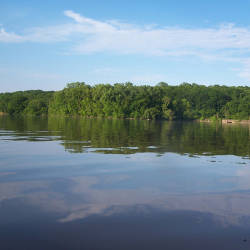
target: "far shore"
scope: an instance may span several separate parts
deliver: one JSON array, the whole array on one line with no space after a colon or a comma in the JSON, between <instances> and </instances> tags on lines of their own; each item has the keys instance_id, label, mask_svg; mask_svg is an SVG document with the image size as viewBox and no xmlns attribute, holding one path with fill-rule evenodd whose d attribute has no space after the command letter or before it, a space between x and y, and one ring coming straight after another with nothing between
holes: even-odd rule
<instances>
[{"instance_id":1,"label":"far shore","mask_svg":"<svg viewBox=\"0 0 250 250\"><path fill-rule=\"evenodd\" d=\"M219 121L220 123L220 120L222 124L235 124L239 123L244 124L250 124L250 120L241 120L229 119L215 120L205 119L203 120L199 120L197 121L204 122L215 122Z\"/></svg>"},{"instance_id":2,"label":"far shore","mask_svg":"<svg viewBox=\"0 0 250 250\"><path fill-rule=\"evenodd\" d=\"M168 120L168 121L192 121L201 122L203 123L220 122L223 124L249 124L250 126L250 120L245 120L227 119L220 119L216 120L210 119L198 119L194 120ZM126 118L115 118L110 116L108 117L93 117L95 116L87 117L85 115L85 118L100 118L113 119L117 119L134 120L153 120L151 119L144 119L128 117ZM0 116L7 116L10 114L0 111ZM43 116L56 116L54 115L40 115ZM56 115L59 116L63 116L68 117L67 115ZM163 119L155 119L158 120L167 121ZM73 117L75 116L69 115L69 117ZM29 116L31 115L26 115Z\"/></svg>"}]
</instances>

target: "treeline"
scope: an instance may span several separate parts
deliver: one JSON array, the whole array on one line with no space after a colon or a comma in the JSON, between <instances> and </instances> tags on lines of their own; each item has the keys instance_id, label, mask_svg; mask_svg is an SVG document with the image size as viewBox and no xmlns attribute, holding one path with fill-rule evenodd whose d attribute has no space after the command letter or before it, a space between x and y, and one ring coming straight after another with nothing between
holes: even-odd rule
<instances>
[{"instance_id":1,"label":"treeline","mask_svg":"<svg viewBox=\"0 0 250 250\"><path fill-rule=\"evenodd\" d=\"M24 114L37 116L40 115L47 115L48 111L49 103L53 96L54 92L52 91L32 90L28 90L30 91L21 91L10 93L0 93L0 112L7 113L11 115L26 115Z\"/></svg>"},{"instance_id":2,"label":"treeline","mask_svg":"<svg viewBox=\"0 0 250 250\"><path fill-rule=\"evenodd\" d=\"M88 117L102 117L125 118L180 120L197 119L218 119L222 118L231 119L250 119L250 87L231 87L215 85L206 87L202 85L184 83L178 86L172 86L162 82L154 86L136 86L131 83L118 83L113 85L107 84L99 84L92 86L83 83L78 82L69 84L63 90L54 92L36 91L28 91L0 94L0 111L11 114L22 114L39 115L43 114L60 115L78 115Z\"/></svg>"}]
</instances>

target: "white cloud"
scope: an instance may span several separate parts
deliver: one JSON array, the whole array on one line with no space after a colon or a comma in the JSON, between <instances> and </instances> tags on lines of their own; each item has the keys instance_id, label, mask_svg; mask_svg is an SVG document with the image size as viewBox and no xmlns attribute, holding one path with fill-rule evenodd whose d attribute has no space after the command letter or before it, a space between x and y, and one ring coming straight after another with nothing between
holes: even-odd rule
<instances>
[{"instance_id":1,"label":"white cloud","mask_svg":"<svg viewBox=\"0 0 250 250\"><path fill-rule=\"evenodd\" d=\"M84 19L81 15L70 10L66 10L65 12L64 10L64 14L69 17L74 19L75 21L79 23L83 22Z\"/></svg>"},{"instance_id":2,"label":"white cloud","mask_svg":"<svg viewBox=\"0 0 250 250\"><path fill-rule=\"evenodd\" d=\"M171 27L157 28L155 25L151 26L147 25L143 27L138 27L134 25L126 24L114 20L110 21L99 21L81 16L80 14L68 10L63 13L73 19L76 23L69 23L55 26L45 27L39 27L27 30L21 35L7 32L2 28L0 31L0 42L23 42L27 41L34 42L45 42L70 40L78 45L74 48L79 52L84 53L110 51L121 53L135 53L157 55L185 55L197 53L197 50L243 49L250 50L250 29L240 27L236 27L232 24L221 25L216 28L194 29L186 29L178 27ZM75 37L74 34L79 36Z\"/></svg>"},{"instance_id":3,"label":"white cloud","mask_svg":"<svg viewBox=\"0 0 250 250\"><path fill-rule=\"evenodd\" d=\"M244 69L239 75L250 80L250 63L246 63L247 58L246 54L250 52L250 27L237 27L233 24L223 24L213 28L198 28L164 27L153 25L138 26L114 20L104 21L100 21L85 17L70 10L66 10L63 14L73 20L60 25L45 27L37 27L17 33L8 32L3 28L0 29L0 42L8 43L27 42L45 43L58 42L68 42L71 46L71 53L82 54L104 52L119 54L138 54L154 56L161 56L176 57L191 56L198 57L204 60L220 60L240 63L244 65Z\"/></svg>"},{"instance_id":4,"label":"white cloud","mask_svg":"<svg viewBox=\"0 0 250 250\"><path fill-rule=\"evenodd\" d=\"M21 42L23 41L23 37L15 34L14 33L10 33L6 32L4 28L1 28L0 31L0 42L6 42L4 43L15 42Z\"/></svg>"},{"instance_id":5,"label":"white cloud","mask_svg":"<svg viewBox=\"0 0 250 250\"><path fill-rule=\"evenodd\" d=\"M63 13L68 17L72 18L75 22L55 26L43 27L38 27L24 31L21 35L7 32L2 28L0 31L0 42L23 42L27 41L34 42L45 42L70 40L78 44L77 48L79 52L85 52L112 51L124 53L163 54L179 55L193 53L198 50L243 49L250 50L250 28L236 27L232 24L227 24L221 25L216 28L192 29L186 29L178 27L171 27L157 28L157 26L146 25L142 27L138 27L134 25L122 23L116 20L108 21L99 21L81 16L81 15L69 10ZM76 38L73 34L81 35Z\"/></svg>"}]
</instances>

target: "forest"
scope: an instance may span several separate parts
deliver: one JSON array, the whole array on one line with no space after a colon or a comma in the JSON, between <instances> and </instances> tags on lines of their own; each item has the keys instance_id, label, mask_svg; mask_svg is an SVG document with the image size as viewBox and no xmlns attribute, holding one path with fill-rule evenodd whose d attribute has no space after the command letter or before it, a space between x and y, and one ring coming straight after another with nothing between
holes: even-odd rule
<instances>
[{"instance_id":1,"label":"forest","mask_svg":"<svg viewBox=\"0 0 250 250\"><path fill-rule=\"evenodd\" d=\"M223 86L219 85L208 86L195 84L185 83L176 86L161 82L154 86L146 85L140 86L134 85L129 82L125 83L89 85L83 82L68 83L64 90L56 91L47 91L37 90L21 91L9 93L0 93L0 113L12 115L30 115L34 116L47 115L52 115L94 117L122 118L135 119L150 119L181 120L208 119L212 120L225 119L250 120L250 87Z\"/></svg>"}]
</instances>

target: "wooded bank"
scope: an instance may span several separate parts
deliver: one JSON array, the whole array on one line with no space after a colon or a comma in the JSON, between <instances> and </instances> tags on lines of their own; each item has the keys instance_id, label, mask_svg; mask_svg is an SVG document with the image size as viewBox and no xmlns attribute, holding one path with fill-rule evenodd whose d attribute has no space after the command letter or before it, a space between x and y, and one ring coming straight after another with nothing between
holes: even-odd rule
<instances>
[{"instance_id":1,"label":"wooded bank","mask_svg":"<svg viewBox=\"0 0 250 250\"><path fill-rule=\"evenodd\" d=\"M230 120L250 120L250 87L232 87L216 85L212 86L184 83L177 86L173 86L162 82L154 86L145 85L143 86L137 86L130 83L104 84L90 85L83 83L77 82L68 84L62 91L43 91L39 90L21 91L10 93L0 93L0 114L21 115L78 115L88 117L106 117L136 119L155 119L178 120L206 119L213 120Z\"/></svg>"}]
</instances>

